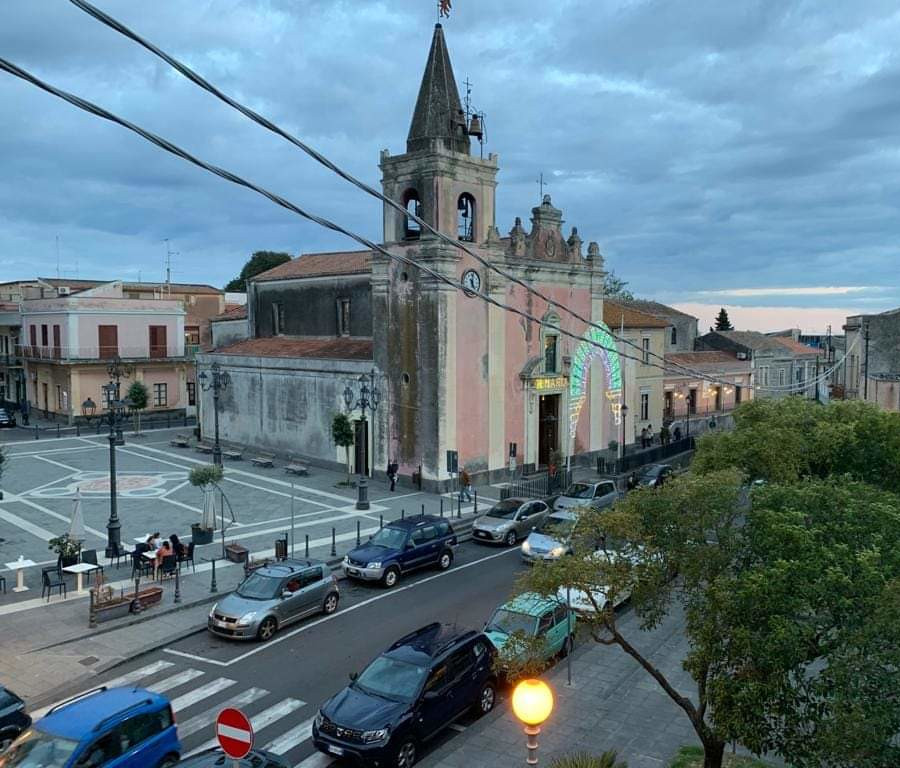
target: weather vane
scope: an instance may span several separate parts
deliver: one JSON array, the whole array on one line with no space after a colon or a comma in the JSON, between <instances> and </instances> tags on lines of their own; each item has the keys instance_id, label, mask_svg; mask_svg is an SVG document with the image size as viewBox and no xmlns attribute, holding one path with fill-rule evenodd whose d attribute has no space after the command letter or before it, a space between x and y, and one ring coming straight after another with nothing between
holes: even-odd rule
<instances>
[{"instance_id":1,"label":"weather vane","mask_svg":"<svg viewBox=\"0 0 900 768\"><path fill-rule=\"evenodd\" d=\"M439 0L438 5L439 19L445 17L449 18L451 9L451 0Z\"/></svg>"}]
</instances>

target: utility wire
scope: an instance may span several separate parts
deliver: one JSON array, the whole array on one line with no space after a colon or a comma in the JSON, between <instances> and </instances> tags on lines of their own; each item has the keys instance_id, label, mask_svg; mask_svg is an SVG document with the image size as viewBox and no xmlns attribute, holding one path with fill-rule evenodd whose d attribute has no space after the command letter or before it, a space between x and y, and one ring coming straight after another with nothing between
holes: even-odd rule
<instances>
[{"instance_id":1,"label":"utility wire","mask_svg":"<svg viewBox=\"0 0 900 768\"><path fill-rule=\"evenodd\" d=\"M687 374L699 379L726 386L734 386L734 382L716 379L700 372L647 362L641 357L634 356L571 332L519 309L494 299L490 296L463 286L460 281L453 280L399 253L392 253L381 246L329 220L304 210L284 198L229 171L203 161L169 141L85 99L47 83L26 70L0 57L1 69L91 114L119 125L135 133L156 146L228 181L256 192L278 205L330 230L338 232L387 257L418 269L444 283L497 307L580 342L584 342L608 352L614 352L623 357L670 373ZM297 144L303 144L272 125L275 131ZM81 8L85 0L69 0ZM590 324L608 333L607 327ZM451 239L437 232L441 238L453 243ZM764 389L751 383L750 388ZM527 286L516 278L510 278L518 283ZM106 15L90 6L97 14ZM634 344L624 339L618 339L624 343ZM800 390L808 388L808 382ZM372 190L378 197L382 195ZM471 254L484 263L481 258ZM652 357L661 357L652 353Z\"/></svg>"},{"instance_id":2,"label":"utility wire","mask_svg":"<svg viewBox=\"0 0 900 768\"><path fill-rule=\"evenodd\" d=\"M564 304L558 304L531 284L498 267L462 242L443 233L401 204L344 170L315 149L250 108L227 95L185 64L150 42L116 19L85 0L69 0L72 4L110 28L137 43L167 63L186 78L256 123L281 137L348 182L393 208L445 243L460 249L488 269L522 287L551 306L556 307L589 326L608 333L615 339L644 353L643 348L633 341L619 336L610 329L587 318ZM648 352L648 356L661 360L672 371L681 370L693 376L713 381L709 376L689 367L666 360L664 355ZM731 385L725 380L714 380L722 385Z\"/></svg>"}]
</instances>

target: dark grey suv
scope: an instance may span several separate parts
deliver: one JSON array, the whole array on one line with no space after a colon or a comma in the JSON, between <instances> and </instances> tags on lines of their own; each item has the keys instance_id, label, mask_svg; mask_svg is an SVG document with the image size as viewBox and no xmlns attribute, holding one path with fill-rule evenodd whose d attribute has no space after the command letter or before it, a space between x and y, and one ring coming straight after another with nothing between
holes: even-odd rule
<instances>
[{"instance_id":1,"label":"dark grey suv","mask_svg":"<svg viewBox=\"0 0 900 768\"><path fill-rule=\"evenodd\" d=\"M280 627L315 613L332 613L338 608L339 592L337 582L328 565L317 560L287 560L266 565L252 572L233 592L213 606L209 614L208 626L209 632L231 638L269 640Z\"/></svg>"}]
</instances>

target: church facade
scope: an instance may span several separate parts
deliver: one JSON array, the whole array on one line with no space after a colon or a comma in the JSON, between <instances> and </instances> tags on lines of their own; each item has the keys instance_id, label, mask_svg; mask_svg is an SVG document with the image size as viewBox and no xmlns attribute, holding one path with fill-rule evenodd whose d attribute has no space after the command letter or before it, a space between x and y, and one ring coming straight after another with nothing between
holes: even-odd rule
<instances>
[{"instance_id":1,"label":"church facade","mask_svg":"<svg viewBox=\"0 0 900 768\"><path fill-rule=\"evenodd\" d=\"M382 191L443 234L463 242L480 260L439 238L385 203L382 241L385 251L305 254L252 280L248 293L247 338L201 357L200 367L218 362L231 373L232 397L223 397L220 427L225 440L293 454L314 461L342 463L344 453L330 442L330 421L336 411L348 409L342 393L348 386L354 394L351 416L356 423L355 471L371 473L396 460L402 475L419 475L425 488L443 488L451 478L446 455L451 450L472 476L494 481L519 471L598 451L634 428L621 428L620 395L635 375L603 325L603 260L595 242L585 246L574 227L564 235L562 213L546 195L532 210L527 229L518 217L506 236L501 236L495 217L499 157L472 153L472 140L480 128L462 108L442 28L436 26L403 155L381 151ZM379 393L376 411L365 414L355 407L362 374ZM211 433L211 404L204 401L203 430ZM563 304L598 326L593 328L559 309ZM477 292L541 322L484 301ZM541 299L509 278L519 279L545 296Z\"/></svg>"}]
</instances>

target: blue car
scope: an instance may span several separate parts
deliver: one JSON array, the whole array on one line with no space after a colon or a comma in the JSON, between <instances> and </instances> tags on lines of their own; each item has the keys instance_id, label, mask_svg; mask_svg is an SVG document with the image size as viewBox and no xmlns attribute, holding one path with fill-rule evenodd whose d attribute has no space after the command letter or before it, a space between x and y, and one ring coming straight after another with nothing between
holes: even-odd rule
<instances>
[{"instance_id":1,"label":"blue car","mask_svg":"<svg viewBox=\"0 0 900 768\"><path fill-rule=\"evenodd\" d=\"M371 581L380 581L387 587L394 587L401 575L418 568L433 566L445 570L451 566L458 540L449 522L439 517L422 515L388 523L365 544L349 552L343 563L345 575L350 578Z\"/></svg>"},{"instance_id":2,"label":"blue car","mask_svg":"<svg viewBox=\"0 0 900 768\"><path fill-rule=\"evenodd\" d=\"M170 768L178 762L181 750L170 702L162 695L140 688L108 688L103 687L87 692L51 708L46 715L21 734L0 758L0 768L40 766L45 768Z\"/></svg>"}]
</instances>

